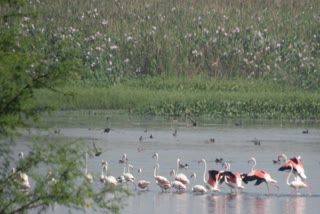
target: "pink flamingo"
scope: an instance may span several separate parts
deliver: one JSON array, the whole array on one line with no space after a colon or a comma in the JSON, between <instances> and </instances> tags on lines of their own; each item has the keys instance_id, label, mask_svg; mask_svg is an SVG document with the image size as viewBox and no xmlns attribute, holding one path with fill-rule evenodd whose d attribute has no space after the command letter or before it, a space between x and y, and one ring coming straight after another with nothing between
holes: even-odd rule
<instances>
[{"instance_id":1,"label":"pink flamingo","mask_svg":"<svg viewBox=\"0 0 320 214\"><path fill-rule=\"evenodd\" d=\"M222 173L223 174L225 183L231 188L231 194L235 189L235 192L240 191L244 189L244 186L242 184L242 180L241 173L235 172L237 173L233 173L230 171L231 165L230 167L230 163L226 162L224 162L223 165L225 168L227 170Z\"/></svg>"},{"instance_id":2,"label":"pink flamingo","mask_svg":"<svg viewBox=\"0 0 320 214\"><path fill-rule=\"evenodd\" d=\"M278 159L283 158L284 158L285 162L278 170L281 171L287 171L291 170L292 167L293 168L293 172L302 179L307 179L307 175L306 177L304 167L302 163L301 158L300 156L294 157L288 160L286 155L284 154L282 154L278 156ZM289 166L290 163L293 166L291 167Z\"/></svg>"},{"instance_id":3,"label":"pink flamingo","mask_svg":"<svg viewBox=\"0 0 320 214\"><path fill-rule=\"evenodd\" d=\"M301 180L300 179L298 176L295 180L294 180L290 182L289 181L291 175L293 171L293 167L291 163L289 163L289 167L291 168L290 172L287 178L287 185L293 188L294 189L296 194L298 193L297 190L302 188L306 188L305 187L309 189L309 194L311 194L311 186L307 184Z\"/></svg>"},{"instance_id":4,"label":"pink flamingo","mask_svg":"<svg viewBox=\"0 0 320 214\"><path fill-rule=\"evenodd\" d=\"M254 169L256 165L256 159L253 157L249 159L248 162L249 164L252 160L254 163L254 165L253 165L250 173L246 174L242 174L242 178L243 182L247 184L249 182L247 181L252 181L256 180L255 186L256 185L258 185L264 182L266 183L268 191L269 194L270 192L268 183L269 184L270 184L277 188L278 194L279 192L279 187L276 185L277 181L271 178L271 176L268 172L260 170L256 170Z\"/></svg>"},{"instance_id":5,"label":"pink flamingo","mask_svg":"<svg viewBox=\"0 0 320 214\"><path fill-rule=\"evenodd\" d=\"M221 172L220 171L212 170L208 171L209 173L209 177L208 181L206 181L207 165L207 164L205 160L206 159L202 159L197 162L199 163L204 163L204 166L203 181L206 187L211 193L215 192L219 192L221 191L218 187L219 182L221 178L220 175Z\"/></svg>"},{"instance_id":6,"label":"pink flamingo","mask_svg":"<svg viewBox=\"0 0 320 214\"><path fill-rule=\"evenodd\" d=\"M177 180L173 180L175 181L171 182L171 186L176 189L177 192L181 192L186 190L186 187L181 181ZM171 170L170 175L174 177L174 179L176 179L176 175L175 170Z\"/></svg>"},{"instance_id":7,"label":"pink flamingo","mask_svg":"<svg viewBox=\"0 0 320 214\"><path fill-rule=\"evenodd\" d=\"M138 185L139 188L143 190L147 189L148 190L149 190L149 186L150 182L145 180L139 180ZM139 177L141 176L142 170L141 168L138 169Z\"/></svg>"},{"instance_id":8,"label":"pink flamingo","mask_svg":"<svg viewBox=\"0 0 320 214\"><path fill-rule=\"evenodd\" d=\"M158 173L159 175L159 170L156 169L159 169L159 164L156 164L154 167L154 177L158 186L160 187L162 191L165 191L171 188L172 187L170 181L169 183L168 179L163 176L159 176Z\"/></svg>"},{"instance_id":9,"label":"pink flamingo","mask_svg":"<svg viewBox=\"0 0 320 214\"><path fill-rule=\"evenodd\" d=\"M169 183L169 181L166 177L162 176L159 175L159 166L160 168L158 161L159 163L159 157L158 153L154 153L153 157L151 158L156 158L156 161L154 169L154 177L156 181L156 182L162 184Z\"/></svg>"},{"instance_id":10,"label":"pink flamingo","mask_svg":"<svg viewBox=\"0 0 320 214\"><path fill-rule=\"evenodd\" d=\"M179 181L184 184L189 184L190 182L186 175L182 173L180 173L178 172L180 164L180 160L178 157L177 161L177 165L176 169L175 180Z\"/></svg>"}]
</instances>

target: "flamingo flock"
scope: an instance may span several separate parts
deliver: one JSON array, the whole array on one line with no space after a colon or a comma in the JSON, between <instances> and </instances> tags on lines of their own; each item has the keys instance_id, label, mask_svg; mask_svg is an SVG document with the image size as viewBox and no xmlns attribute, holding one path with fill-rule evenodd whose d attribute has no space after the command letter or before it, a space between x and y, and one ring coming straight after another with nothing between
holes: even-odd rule
<instances>
[{"instance_id":1,"label":"flamingo flock","mask_svg":"<svg viewBox=\"0 0 320 214\"><path fill-rule=\"evenodd\" d=\"M254 181L255 186L265 183L269 195L271 192L269 186L276 188L276 194L279 194L280 189L276 180L272 178L271 174L265 170L256 169L257 162L255 158L251 157L247 162L253 164L249 172L239 172L231 171L231 166L229 162L221 162L221 169L209 169L205 159L201 159L197 162L204 165L203 171L202 182L200 183L196 183L197 174L193 171L189 177L192 181L191 184L186 174L179 172L182 164L179 158L176 161L176 167L170 171L167 175L172 177L167 177L163 174L160 175L159 153L154 153L152 157L155 161L153 169L153 175L155 183L159 187L161 192L167 192L172 189L177 193L183 193L188 191L188 185L190 184L190 190L195 194L204 194L208 193L212 194L221 192L221 185L225 184L225 187L230 188L230 193L235 194L242 193L245 189L244 185ZM294 194L299 194L298 190L304 188L308 188L310 195L311 193L311 186L304 181L306 177L300 156L289 159L283 154L278 155L278 160L282 162L282 164L278 171L288 171L289 173L286 182L288 186L294 188ZM140 176L143 169L139 168L138 172L140 180L136 183L134 177L129 171L132 166L128 164L128 160L124 154L121 160L124 160L123 183L131 182L134 186L136 190L138 186L141 191L146 191L150 190L151 181L141 180ZM296 175L293 181L289 181L292 174Z\"/></svg>"},{"instance_id":2,"label":"flamingo flock","mask_svg":"<svg viewBox=\"0 0 320 214\"><path fill-rule=\"evenodd\" d=\"M159 154L156 151L150 159L154 159L153 175L155 184L160 188L161 192L170 192L171 189L177 193L182 194L189 190L195 194L213 194L222 192L220 186L230 188L230 194L241 194L245 189L244 184L249 184L249 182L254 182L255 187L265 182L267 189L269 195L270 193L269 185L276 189L276 194L279 194L280 189L276 180L272 178L271 174L265 170L256 169L257 162L254 156L249 158L247 162L253 164L249 172L241 172L231 171L231 166L229 162L221 162L221 169L209 169L205 159L199 159L197 167L203 166L203 172L201 184L196 182L197 174L191 171L189 176L179 171L182 167L181 160L177 158L174 169L165 174L160 174ZM133 184L134 190L145 191L150 191L152 182L142 178L142 168L138 168L137 172L139 177L137 181L131 172L134 168L129 162L126 153L122 157L118 162L123 165L123 169L122 174L117 177L110 174L108 161L104 160L101 161L101 174L96 177L103 185L118 186L126 185L129 189L129 184ZM310 195L312 187L306 182L307 176L306 176L301 156L298 156L288 159L285 154L280 154L276 157L282 165L277 170L281 172L288 172L286 179L286 184L294 190L291 194L300 194L299 190L306 188ZM28 177L26 174L13 168L12 173L15 177L15 181L19 183L21 191L27 191L31 188ZM88 173L88 155L85 151L85 165L84 176L86 182L93 183L95 180L94 174ZM18 156L23 159L23 152ZM294 179L290 180L292 175L294 175ZM193 180L191 183L188 177ZM184 168L186 173L187 168ZM172 177L165 177L169 175Z\"/></svg>"}]
</instances>

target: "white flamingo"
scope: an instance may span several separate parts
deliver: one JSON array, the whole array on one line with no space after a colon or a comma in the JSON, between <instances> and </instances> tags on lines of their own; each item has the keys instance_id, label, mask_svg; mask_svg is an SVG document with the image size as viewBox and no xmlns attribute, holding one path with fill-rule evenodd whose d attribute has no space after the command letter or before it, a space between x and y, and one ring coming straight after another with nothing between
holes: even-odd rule
<instances>
[{"instance_id":1,"label":"white flamingo","mask_svg":"<svg viewBox=\"0 0 320 214\"><path fill-rule=\"evenodd\" d=\"M179 181L184 184L189 184L190 182L186 175L182 173L180 173L178 172L180 164L180 160L178 157L177 161L176 165L177 164L175 178L175 180Z\"/></svg>"},{"instance_id":2,"label":"white flamingo","mask_svg":"<svg viewBox=\"0 0 320 214\"><path fill-rule=\"evenodd\" d=\"M143 190L147 189L148 191L149 189L150 182L145 180L141 180L141 178L138 183L138 187ZM139 178L141 177L142 170L140 167L138 170Z\"/></svg>"},{"instance_id":3,"label":"white flamingo","mask_svg":"<svg viewBox=\"0 0 320 214\"><path fill-rule=\"evenodd\" d=\"M195 183L196 177L196 173L192 173L190 177L192 179L193 177L192 189L191 187L192 192L199 194L203 194L207 192L207 190L204 186L197 184L196 186Z\"/></svg>"},{"instance_id":4,"label":"white flamingo","mask_svg":"<svg viewBox=\"0 0 320 214\"><path fill-rule=\"evenodd\" d=\"M104 175L104 171L107 172L108 172L108 162L106 161L102 161L103 169L102 168L102 173L100 177L100 181L103 183L105 183L105 182L112 185L116 186L118 183L117 179L114 176L110 175Z\"/></svg>"},{"instance_id":5,"label":"white flamingo","mask_svg":"<svg viewBox=\"0 0 320 214\"><path fill-rule=\"evenodd\" d=\"M85 158L85 179L90 183L94 182L93 181L93 177L89 172L88 174L87 165L87 153L86 151Z\"/></svg>"},{"instance_id":6,"label":"white flamingo","mask_svg":"<svg viewBox=\"0 0 320 214\"><path fill-rule=\"evenodd\" d=\"M187 189L185 185L180 181L179 180L175 180L171 182L171 186L176 189L176 192L182 192L186 190ZM171 170L170 175L173 176L174 179L176 179L176 175L175 170Z\"/></svg>"},{"instance_id":7,"label":"white flamingo","mask_svg":"<svg viewBox=\"0 0 320 214\"><path fill-rule=\"evenodd\" d=\"M209 181L210 179L213 185L209 184L206 180L207 166L207 164L204 158L197 162L200 163L204 163L204 164L203 181L206 187L211 193L215 192L219 192L221 191L218 187L219 182L220 180L220 176L218 172L217 176L218 174L218 179L213 180L209 175Z\"/></svg>"},{"instance_id":8,"label":"white flamingo","mask_svg":"<svg viewBox=\"0 0 320 214\"><path fill-rule=\"evenodd\" d=\"M127 160L126 163L124 167L123 174L123 176L126 182L131 182L135 187L136 190L136 185L134 181L135 181L135 180L134 176L130 173L130 168L133 168L132 165L129 165ZM126 172L126 167L127 169L128 172Z\"/></svg>"},{"instance_id":9,"label":"white flamingo","mask_svg":"<svg viewBox=\"0 0 320 214\"><path fill-rule=\"evenodd\" d=\"M289 167L291 168L289 175L288 173L287 181L287 185L293 188L296 194L298 194L298 189L307 188L309 189L309 194L311 194L311 186L302 181L299 177L296 177L296 179L290 182L289 181L291 175L293 171L293 167L291 163L289 163Z\"/></svg>"},{"instance_id":10,"label":"white flamingo","mask_svg":"<svg viewBox=\"0 0 320 214\"><path fill-rule=\"evenodd\" d=\"M28 175L25 173L20 171L19 169L18 173L15 168L12 168L12 174L13 174L17 173L18 177L17 178L18 184L19 182L20 187L19 187L22 192L26 192L30 190L31 186L30 184ZM21 151L18 155L20 159L23 159L24 157L24 153L22 152Z\"/></svg>"}]
</instances>

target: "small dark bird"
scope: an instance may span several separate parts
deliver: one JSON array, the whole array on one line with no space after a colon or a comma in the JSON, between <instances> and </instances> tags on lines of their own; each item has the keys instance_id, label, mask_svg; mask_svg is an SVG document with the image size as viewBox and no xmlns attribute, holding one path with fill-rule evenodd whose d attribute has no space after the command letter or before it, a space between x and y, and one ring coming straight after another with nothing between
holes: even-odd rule
<instances>
[{"instance_id":1,"label":"small dark bird","mask_svg":"<svg viewBox=\"0 0 320 214\"><path fill-rule=\"evenodd\" d=\"M152 134L148 137L151 139L154 138Z\"/></svg>"},{"instance_id":2,"label":"small dark bird","mask_svg":"<svg viewBox=\"0 0 320 214\"><path fill-rule=\"evenodd\" d=\"M111 129L112 128L105 128L104 131L104 133L109 133Z\"/></svg>"},{"instance_id":3,"label":"small dark bird","mask_svg":"<svg viewBox=\"0 0 320 214\"><path fill-rule=\"evenodd\" d=\"M238 122L237 122L233 125L238 126L242 126L242 121Z\"/></svg>"},{"instance_id":4,"label":"small dark bird","mask_svg":"<svg viewBox=\"0 0 320 214\"><path fill-rule=\"evenodd\" d=\"M281 162L281 160L277 159L279 160L273 160L273 164L280 164Z\"/></svg>"},{"instance_id":5,"label":"small dark bird","mask_svg":"<svg viewBox=\"0 0 320 214\"><path fill-rule=\"evenodd\" d=\"M304 134L308 134L308 132L309 134L308 129L304 130L301 132Z\"/></svg>"},{"instance_id":6,"label":"small dark bird","mask_svg":"<svg viewBox=\"0 0 320 214\"><path fill-rule=\"evenodd\" d=\"M191 121L193 126L197 126L197 122L193 119L190 117L189 118Z\"/></svg>"},{"instance_id":7,"label":"small dark bird","mask_svg":"<svg viewBox=\"0 0 320 214\"><path fill-rule=\"evenodd\" d=\"M99 148L99 151L96 147L95 143L93 143L93 145L95 152L95 156L100 156L102 154L102 150L101 152Z\"/></svg>"},{"instance_id":8,"label":"small dark bird","mask_svg":"<svg viewBox=\"0 0 320 214\"><path fill-rule=\"evenodd\" d=\"M259 145L260 146L261 145L261 141L255 138L255 139L251 141L255 144L253 145Z\"/></svg>"},{"instance_id":9,"label":"small dark bird","mask_svg":"<svg viewBox=\"0 0 320 214\"><path fill-rule=\"evenodd\" d=\"M139 138L140 143L141 141L142 143L143 138L141 135Z\"/></svg>"},{"instance_id":10,"label":"small dark bird","mask_svg":"<svg viewBox=\"0 0 320 214\"><path fill-rule=\"evenodd\" d=\"M183 169L181 168L186 169L187 169L189 165L187 163L185 164L179 163L179 168Z\"/></svg>"},{"instance_id":11,"label":"small dark bird","mask_svg":"<svg viewBox=\"0 0 320 214\"><path fill-rule=\"evenodd\" d=\"M216 158L215 162L218 163L223 163L224 159L223 161L223 158Z\"/></svg>"},{"instance_id":12,"label":"small dark bird","mask_svg":"<svg viewBox=\"0 0 320 214\"><path fill-rule=\"evenodd\" d=\"M212 144L213 142L214 144L215 140L214 138L210 138L209 140Z\"/></svg>"},{"instance_id":13,"label":"small dark bird","mask_svg":"<svg viewBox=\"0 0 320 214\"><path fill-rule=\"evenodd\" d=\"M56 134L60 134L60 129L55 129L54 132Z\"/></svg>"},{"instance_id":14,"label":"small dark bird","mask_svg":"<svg viewBox=\"0 0 320 214\"><path fill-rule=\"evenodd\" d=\"M173 136L176 137L177 135L177 129L175 129L173 133Z\"/></svg>"}]
</instances>

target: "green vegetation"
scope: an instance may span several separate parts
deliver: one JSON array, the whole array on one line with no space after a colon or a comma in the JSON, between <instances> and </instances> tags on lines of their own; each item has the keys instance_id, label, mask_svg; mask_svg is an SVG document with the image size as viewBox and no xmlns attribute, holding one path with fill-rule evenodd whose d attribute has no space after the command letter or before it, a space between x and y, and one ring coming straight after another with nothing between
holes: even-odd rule
<instances>
[{"instance_id":1,"label":"green vegetation","mask_svg":"<svg viewBox=\"0 0 320 214\"><path fill-rule=\"evenodd\" d=\"M48 105L41 108L33 105L34 91L44 89L55 91L55 87L64 83L68 78L72 79L79 71L80 65L79 56L73 51L71 38L67 38L58 41L50 39L50 35L44 34L37 34L31 30L35 27L29 21L29 16L36 20L35 10L23 0L0 0L0 7L0 133L0 213L26 213L31 210L38 213L43 213L48 209L58 205L70 208L74 210L84 210L91 209L96 210L100 213L119 212L122 204L122 198L131 194L122 188L115 188L109 184L103 185L98 190L86 179L85 166L85 154L91 150L81 140L71 140L53 138L51 132L46 136L36 137L30 132L28 137L19 138L25 130L17 128L28 127L27 119L36 120L38 113L48 109ZM14 153L17 140L22 142L25 154L20 156L19 161Z\"/></svg>"},{"instance_id":2,"label":"green vegetation","mask_svg":"<svg viewBox=\"0 0 320 214\"><path fill-rule=\"evenodd\" d=\"M0 185L0 213L21 213L37 207L40 211L56 204L78 209L97 208L101 212L119 212L121 197L130 194L120 189L110 189L109 184L98 190L83 181L84 149L80 141L64 142L52 142L50 134L43 139L30 139L30 153L17 163L16 170L11 171L14 158L12 154L17 128L28 126L27 119L36 120L39 113L53 108L64 109L126 109L139 114L174 115L192 114L219 117L276 118L320 118L320 17L320 0L297 1L259 0L255 1L183 0L97 0L93 1L81 0L0 0L0 157L1 162ZM28 174L35 183L27 192L21 190L22 174ZM49 186L47 177L38 169L52 167L52 172L59 182ZM109 193L116 197L110 200L105 199Z\"/></svg>"},{"instance_id":3,"label":"green vegetation","mask_svg":"<svg viewBox=\"0 0 320 214\"><path fill-rule=\"evenodd\" d=\"M200 116L240 118L267 118L271 119L290 118L303 118L312 119L319 118L320 114L320 97L318 92L307 92L304 90L260 80L249 80L245 81L237 80L211 80L198 77L196 78L151 78L139 79L127 81L122 84L107 87L97 84L76 82L60 88L65 94L59 94L45 90L37 91L36 96L36 105L40 106L53 105L53 107L65 110L88 109L121 109L128 110L132 113L142 114L169 115L181 116L189 112L193 115Z\"/></svg>"},{"instance_id":4,"label":"green vegetation","mask_svg":"<svg viewBox=\"0 0 320 214\"><path fill-rule=\"evenodd\" d=\"M101 1L67 0L53 1L32 1L32 6L40 12L40 19L30 19L23 29L26 35L43 35L52 42L70 41L69 48L81 66L81 72L75 74L68 85L58 88L65 96L61 96L47 91L37 91L37 105L44 107L49 104L61 109L99 108L104 109L130 109L137 113L164 115L171 114L180 115L189 110L193 115L203 115L223 117L278 118L319 118L320 54L320 22L319 17L320 1L310 0L301 2L268 0L264 1L242 1L194 0L186 1L182 0L166 1L161 0Z\"/></svg>"},{"instance_id":5,"label":"green vegetation","mask_svg":"<svg viewBox=\"0 0 320 214\"><path fill-rule=\"evenodd\" d=\"M81 79L102 81L109 85L121 82L134 76L161 76L170 78L171 76L186 77L196 76L200 74L213 78L270 80L278 83L310 90L318 90L320 85L319 69L320 63L320 23L319 18L320 2L316 0L299 1L288 1L266 0L251 1L183 0L166 1L162 0L133 0L127 1L109 0L105 1L99 0L89 2L84 0L61 0L55 1L42 0L32 1L34 7L43 12L41 18L34 21L32 17L29 23L34 25L33 29L29 29L29 33L47 35L54 41L62 41L67 37L73 41L73 52L79 54L83 72L80 76Z\"/></svg>"}]
</instances>

